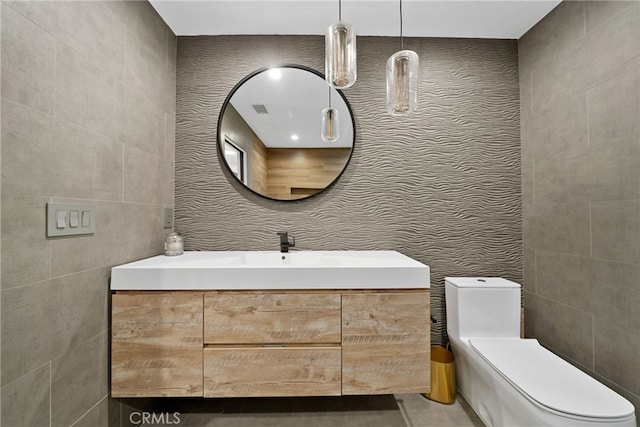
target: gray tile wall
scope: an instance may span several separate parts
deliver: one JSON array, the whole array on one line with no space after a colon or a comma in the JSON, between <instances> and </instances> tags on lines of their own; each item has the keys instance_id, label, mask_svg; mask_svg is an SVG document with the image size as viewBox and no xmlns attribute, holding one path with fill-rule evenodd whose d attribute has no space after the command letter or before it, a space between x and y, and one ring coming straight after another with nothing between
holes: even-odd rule
<instances>
[{"instance_id":1,"label":"gray tile wall","mask_svg":"<svg viewBox=\"0 0 640 427\"><path fill-rule=\"evenodd\" d=\"M1 269L0 280L0 424L9 426L30 425L119 425L120 405L109 398L109 274L113 265L161 253L164 234L162 223L164 207L173 207L176 38L147 2L15 2L1 2L2 119L1 124ZM96 204L96 234L52 239L45 238L45 204L54 201Z\"/></svg>"},{"instance_id":2,"label":"gray tile wall","mask_svg":"<svg viewBox=\"0 0 640 427\"><path fill-rule=\"evenodd\" d=\"M521 108L524 274L526 333L615 389L632 401L640 414L640 3L635 1L569 2L564 2L519 40Z\"/></svg>"},{"instance_id":3,"label":"gray tile wall","mask_svg":"<svg viewBox=\"0 0 640 427\"><path fill-rule=\"evenodd\" d=\"M176 144L176 228L183 233L187 250L278 250L277 231L291 231L301 249L328 250L397 250L431 266L432 311L439 322L433 326L432 341L442 344L446 340L443 291L444 276L497 275L521 282L522 276L519 103L516 41L511 40L405 39L405 47L416 50L421 59L422 89L419 112L409 117L396 118L386 114L385 62L400 47L398 38L358 37L358 82L344 92L353 109L357 136L352 160L337 184L317 197L297 202L278 202L262 199L237 186L224 173L216 151L216 125L222 103L233 86L250 72L270 64L295 63L324 71L324 37L273 36L269 37L233 36L229 37L178 37Z\"/></svg>"},{"instance_id":4,"label":"gray tile wall","mask_svg":"<svg viewBox=\"0 0 640 427\"><path fill-rule=\"evenodd\" d=\"M2 138L2 124L0 119L0 183L1 185L2 169L2 156L1 152ZM0 18L0 71L1 73L2 55L1 56L2 49L2 21ZM2 209L2 190L0 184L0 223L1 225ZM2 316L1 312L2 302L2 295L1 291L0 292L0 331L2 327ZM0 421L2 418L2 389L0 386ZM0 355L2 351L2 337L0 333ZM0 289L2 289L2 278L0 273ZM2 261L0 256L0 272L2 271ZM0 101L0 117L2 117L1 103ZM1 357L0 358L0 373L2 369ZM0 254L2 245L1 242L2 239L0 237ZM1 97L1 84L0 86L0 99Z\"/></svg>"}]
</instances>

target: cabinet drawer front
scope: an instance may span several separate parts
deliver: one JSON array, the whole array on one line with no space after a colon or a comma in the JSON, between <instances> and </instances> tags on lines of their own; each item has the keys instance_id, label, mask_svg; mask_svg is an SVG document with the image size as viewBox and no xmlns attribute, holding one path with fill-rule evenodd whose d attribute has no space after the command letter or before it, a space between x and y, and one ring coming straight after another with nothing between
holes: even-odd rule
<instances>
[{"instance_id":1,"label":"cabinet drawer front","mask_svg":"<svg viewBox=\"0 0 640 427\"><path fill-rule=\"evenodd\" d=\"M208 293L204 299L204 341L208 344L297 344L320 343L339 343L341 339L341 298L339 294L295 294L273 293Z\"/></svg>"},{"instance_id":2,"label":"cabinet drawer front","mask_svg":"<svg viewBox=\"0 0 640 427\"><path fill-rule=\"evenodd\" d=\"M430 390L430 336L429 295L427 291L415 293L390 293L346 294L342 297L343 317L342 332L343 394L378 394L419 392L424 393Z\"/></svg>"},{"instance_id":3,"label":"cabinet drawer front","mask_svg":"<svg viewBox=\"0 0 640 427\"><path fill-rule=\"evenodd\" d=\"M410 343L406 344L343 344L342 351L343 366L342 373L342 395L348 395L392 394L397 393L427 393L430 388L430 343Z\"/></svg>"},{"instance_id":4,"label":"cabinet drawer front","mask_svg":"<svg viewBox=\"0 0 640 427\"><path fill-rule=\"evenodd\" d=\"M112 300L112 397L179 396L202 396L202 293L153 293L151 294L114 294Z\"/></svg>"},{"instance_id":5,"label":"cabinet drawer front","mask_svg":"<svg viewBox=\"0 0 640 427\"><path fill-rule=\"evenodd\" d=\"M341 353L339 345L329 347L264 347L242 348L204 348L204 397L247 397L318 396L341 395Z\"/></svg>"},{"instance_id":6,"label":"cabinet drawer front","mask_svg":"<svg viewBox=\"0 0 640 427\"><path fill-rule=\"evenodd\" d=\"M416 292L414 293L380 293L358 294L345 294L342 298L342 326L343 342L348 339L353 342L359 340L386 340L383 342L421 342L428 341L430 337L430 305L428 292Z\"/></svg>"}]
</instances>

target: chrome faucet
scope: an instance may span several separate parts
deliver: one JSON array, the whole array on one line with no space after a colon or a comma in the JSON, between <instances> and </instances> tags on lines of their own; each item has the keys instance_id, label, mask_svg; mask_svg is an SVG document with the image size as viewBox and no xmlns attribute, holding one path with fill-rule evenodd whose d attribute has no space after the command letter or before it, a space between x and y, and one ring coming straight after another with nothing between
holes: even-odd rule
<instances>
[{"instance_id":1,"label":"chrome faucet","mask_svg":"<svg viewBox=\"0 0 640 427\"><path fill-rule=\"evenodd\" d=\"M284 253L288 252L290 247L295 247L295 240L294 236L291 236L292 240L290 243L289 239L288 232L277 232L279 233L275 233L280 236L280 250L283 254Z\"/></svg>"}]
</instances>

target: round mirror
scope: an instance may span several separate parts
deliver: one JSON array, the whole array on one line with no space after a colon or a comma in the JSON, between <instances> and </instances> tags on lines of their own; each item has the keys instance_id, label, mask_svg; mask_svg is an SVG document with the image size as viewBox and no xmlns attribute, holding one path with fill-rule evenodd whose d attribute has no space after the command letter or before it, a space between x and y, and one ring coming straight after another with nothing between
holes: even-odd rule
<instances>
[{"instance_id":1,"label":"round mirror","mask_svg":"<svg viewBox=\"0 0 640 427\"><path fill-rule=\"evenodd\" d=\"M288 65L262 69L248 75L235 86L223 104L218 122L218 153L231 174L248 189L263 197L278 200L298 200L318 194L336 181L345 169L353 152L355 137L354 121L350 107L342 92L328 86L321 74L309 68L295 65Z\"/></svg>"}]
</instances>

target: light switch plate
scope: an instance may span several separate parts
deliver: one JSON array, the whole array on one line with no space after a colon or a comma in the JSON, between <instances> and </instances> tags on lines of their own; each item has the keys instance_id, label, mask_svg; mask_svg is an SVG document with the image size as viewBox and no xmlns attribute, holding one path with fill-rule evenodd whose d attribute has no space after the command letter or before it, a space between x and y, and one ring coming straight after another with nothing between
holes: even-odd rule
<instances>
[{"instance_id":1,"label":"light switch plate","mask_svg":"<svg viewBox=\"0 0 640 427\"><path fill-rule=\"evenodd\" d=\"M95 233L95 221L96 209L95 205L88 205L61 203L47 203L47 237L53 237L75 235L91 234ZM59 228L57 222L57 218L60 213L64 213L64 221L66 222L64 228ZM86 221L80 221L80 215L88 215L87 219L89 225L85 227ZM73 217L73 227L71 223ZM71 212L74 212L73 216Z\"/></svg>"},{"instance_id":2,"label":"light switch plate","mask_svg":"<svg viewBox=\"0 0 640 427\"><path fill-rule=\"evenodd\" d=\"M173 209L171 208L165 208L164 213L164 228L172 228L173 226Z\"/></svg>"}]
</instances>

